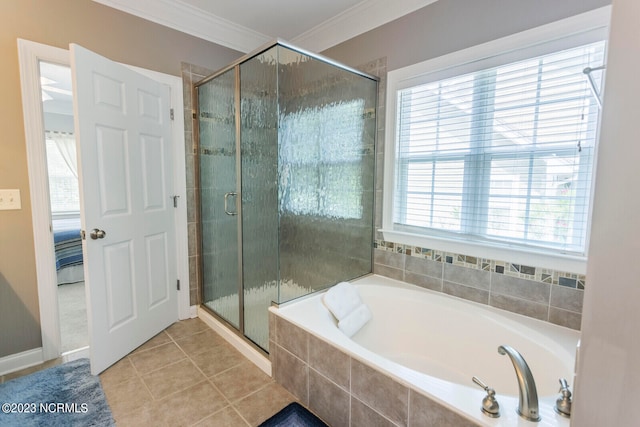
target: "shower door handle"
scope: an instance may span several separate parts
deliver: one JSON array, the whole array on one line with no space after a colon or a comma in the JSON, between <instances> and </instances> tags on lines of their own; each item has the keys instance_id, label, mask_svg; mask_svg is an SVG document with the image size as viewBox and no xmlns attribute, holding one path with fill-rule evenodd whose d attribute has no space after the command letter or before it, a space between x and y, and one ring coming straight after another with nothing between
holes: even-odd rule
<instances>
[{"instance_id":1,"label":"shower door handle","mask_svg":"<svg viewBox=\"0 0 640 427\"><path fill-rule=\"evenodd\" d=\"M233 196L236 197L238 193L234 192L226 192L224 196L224 210L227 215L233 216L237 215L237 212L230 212L228 209L228 198L229 196Z\"/></svg>"}]
</instances>

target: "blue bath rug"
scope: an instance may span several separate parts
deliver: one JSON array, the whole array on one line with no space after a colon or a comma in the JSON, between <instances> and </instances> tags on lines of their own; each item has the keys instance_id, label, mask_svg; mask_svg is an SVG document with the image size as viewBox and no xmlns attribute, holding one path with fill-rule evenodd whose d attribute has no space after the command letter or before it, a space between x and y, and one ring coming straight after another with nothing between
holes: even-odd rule
<instances>
[{"instance_id":1,"label":"blue bath rug","mask_svg":"<svg viewBox=\"0 0 640 427\"><path fill-rule=\"evenodd\" d=\"M89 359L83 358L47 369L0 384L0 426L15 426L26 427L53 426L57 427L116 426L114 421L98 376L91 376Z\"/></svg>"},{"instance_id":2,"label":"blue bath rug","mask_svg":"<svg viewBox=\"0 0 640 427\"><path fill-rule=\"evenodd\" d=\"M313 414L297 402L293 402L288 405L269 419L262 423L259 427L329 427Z\"/></svg>"}]
</instances>

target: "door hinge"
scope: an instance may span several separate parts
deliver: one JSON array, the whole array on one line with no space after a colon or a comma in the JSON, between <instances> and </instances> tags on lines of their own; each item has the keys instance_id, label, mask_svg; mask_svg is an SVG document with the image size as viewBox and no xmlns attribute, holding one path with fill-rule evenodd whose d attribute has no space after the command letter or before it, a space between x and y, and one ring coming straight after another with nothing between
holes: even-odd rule
<instances>
[{"instance_id":1,"label":"door hinge","mask_svg":"<svg viewBox=\"0 0 640 427\"><path fill-rule=\"evenodd\" d=\"M180 281L178 278L177 283L177 290L180 291Z\"/></svg>"},{"instance_id":2,"label":"door hinge","mask_svg":"<svg viewBox=\"0 0 640 427\"><path fill-rule=\"evenodd\" d=\"M170 110L170 119L173 120L174 120L174 110L172 107Z\"/></svg>"},{"instance_id":3,"label":"door hinge","mask_svg":"<svg viewBox=\"0 0 640 427\"><path fill-rule=\"evenodd\" d=\"M173 200L173 204L174 208L177 208L178 207L178 203L177 199L181 196L177 195L172 196L171 197Z\"/></svg>"}]
</instances>

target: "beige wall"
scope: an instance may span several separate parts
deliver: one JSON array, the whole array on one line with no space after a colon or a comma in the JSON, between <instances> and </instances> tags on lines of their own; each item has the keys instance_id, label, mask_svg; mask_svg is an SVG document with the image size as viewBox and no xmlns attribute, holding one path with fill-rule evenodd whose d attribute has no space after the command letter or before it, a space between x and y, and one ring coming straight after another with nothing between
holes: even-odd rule
<instances>
[{"instance_id":1,"label":"beige wall","mask_svg":"<svg viewBox=\"0 0 640 427\"><path fill-rule=\"evenodd\" d=\"M356 66L383 57L387 57L387 69L390 71L519 32L610 4L611 0L439 0L428 6L324 51L324 55L352 66Z\"/></svg>"},{"instance_id":2,"label":"beige wall","mask_svg":"<svg viewBox=\"0 0 640 427\"><path fill-rule=\"evenodd\" d=\"M239 57L240 53L123 13L88 0L1 0L0 51L0 189L20 189L23 209L14 211L0 211L0 357L39 347L41 343L31 212L17 48L17 37L67 49L70 42L76 43L114 60L178 76L181 72L181 61L196 64L212 69L218 69Z\"/></svg>"}]
</instances>

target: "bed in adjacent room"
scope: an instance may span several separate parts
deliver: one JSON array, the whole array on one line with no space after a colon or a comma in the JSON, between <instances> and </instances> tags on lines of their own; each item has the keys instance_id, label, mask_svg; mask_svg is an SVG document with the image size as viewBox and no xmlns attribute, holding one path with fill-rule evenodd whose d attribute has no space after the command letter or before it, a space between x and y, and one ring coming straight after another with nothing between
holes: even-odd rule
<instances>
[{"instance_id":1,"label":"bed in adjacent room","mask_svg":"<svg viewBox=\"0 0 640 427\"><path fill-rule=\"evenodd\" d=\"M80 218L73 218L71 219L53 219L53 226L55 253L58 286L59 285L84 281L84 277L82 247L82 242L80 232Z\"/></svg>"}]
</instances>

